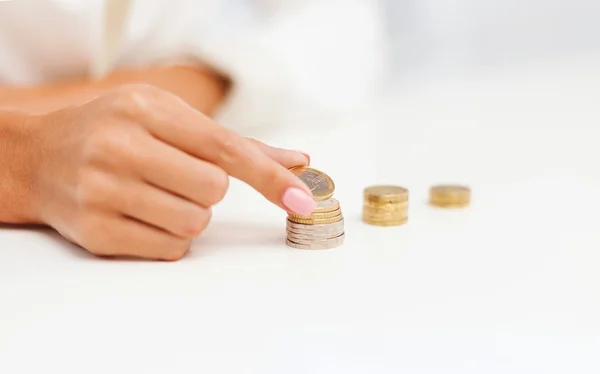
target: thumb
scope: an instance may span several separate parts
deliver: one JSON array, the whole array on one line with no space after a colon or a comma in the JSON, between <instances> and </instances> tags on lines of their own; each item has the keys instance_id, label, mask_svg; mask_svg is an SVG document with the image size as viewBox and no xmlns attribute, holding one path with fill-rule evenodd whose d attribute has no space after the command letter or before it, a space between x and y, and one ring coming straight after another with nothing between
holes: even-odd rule
<instances>
[{"instance_id":1,"label":"thumb","mask_svg":"<svg viewBox=\"0 0 600 374\"><path fill-rule=\"evenodd\" d=\"M310 166L310 155L304 152L285 149L270 146L264 143L254 139L249 139L252 143L256 145L263 153L273 160L277 162L286 168L290 168L296 166Z\"/></svg>"}]
</instances>

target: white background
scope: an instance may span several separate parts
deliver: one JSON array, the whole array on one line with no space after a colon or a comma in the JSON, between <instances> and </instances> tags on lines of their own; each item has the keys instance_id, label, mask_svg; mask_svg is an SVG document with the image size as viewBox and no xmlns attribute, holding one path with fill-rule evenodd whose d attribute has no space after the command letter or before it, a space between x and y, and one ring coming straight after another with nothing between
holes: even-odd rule
<instances>
[{"instance_id":1,"label":"white background","mask_svg":"<svg viewBox=\"0 0 600 374\"><path fill-rule=\"evenodd\" d=\"M338 123L324 123L320 131L304 132L302 128L264 138L276 145L304 149L313 155L313 165L329 173L337 183L336 193L346 217L347 240L342 247L327 251L300 251L285 247L285 215L243 184L233 183L229 197L216 209L214 223L196 243L191 254L178 263L155 263L97 260L49 232L2 228L0 234L0 372L13 374L58 371L65 373L478 373L598 373L600 344L600 232L597 227L600 208L599 132L600 55L583 54L578 57L547 59L402 87L371 112L356 114ZM394 183L410 188L409 224L396 228L375 228L360 223L363 187L380 183ZM441 182L467 183L473 189L473 207L460 211L436 210L425 205L429 185Z\"/></svg>"},{"instance_id":2,"label":"white background","mask_svg":"<svg viewBox=\"0 0 600 374\"><path fill-rule=\"evenodd\" d=\"M398 86L370 112L352 114L336 123L312 124L310 132L297 124L263 139L276 145L302 149L312 153L314 166L328 172L337 183L336 193L346 217L347 243L331 251L300 251L285 247L285 215L249 188L233 181L229 197L216 209L214 222L185 259L175 264L97 260L45 230L0 228L0 374L60 372L67 373L478 373L598 373L600 345L600 232L597 227L600 208L599 130L600 50L597 1L388 0ZM410 188L409 224L398 228L375 228L360 223L363 187L377 183L394 183ZM473 207L462 211L436 210L425 205L429 185L442 182L466 183L473 188Z\"/></svg>"},{"instance_id":3,"label":"white background","mask_svg":"<svg viewBox=\"0 0 600 374\"><path fill-rule=\"evenodd\" d=\"M551 58L600 50L600 2L593 0L400 0L382 0L389 27L393 51L396 60L395 72L404 79L414 79L414 75L433 76L442 76L490 66L500 66L537 58Z\"/></svg>"}]
</instances>

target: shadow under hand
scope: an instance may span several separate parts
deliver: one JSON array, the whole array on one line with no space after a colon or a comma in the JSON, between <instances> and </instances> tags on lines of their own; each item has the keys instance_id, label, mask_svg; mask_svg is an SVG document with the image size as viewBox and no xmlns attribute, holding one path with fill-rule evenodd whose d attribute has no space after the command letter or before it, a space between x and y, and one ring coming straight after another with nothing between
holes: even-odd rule
<instances>
[{"instance_id":1,"label":"shadow under hand","mask_svg":"<svg viewBox=\"0 0 600 374\"><path fill-rule=\"evenodd\" d=\"M49 228L44 228L46 229L36 230L39 234L55 244L54 247L59 248L66 251L68 255L79 259L87 260L98 261L100 258L92 254L80 246L69 241L62 236L56 231Z\"/></svg>"},{"instance_id":2,"label":"shadow under hand","mask_svg":"<svg viewBox=\"0 0 600 374\"><path fill-rule=\"evenodd\" d=\"M256 222L213 222L202 235L194 240L191 251L183 258L209 255L215 253L229 250L246 252L247 251L257 252L285 250L285 228ZM84 260L95 261L137 261L148 262L148 260L129 257L100 257L92 254L83 248L67 240L53 229L44 226L0 225L0 230L4 229L14 231L25 231L41 239L51 247L63 253L68 257Z\"/></svg>"},{"instance_id":3,"label":"shadow under hand","mask_svg":"<svg viewBox=\"0 0 600 374\"><path fill-rule=\"evenodd\" d=\"M42 225L0 224L0 230L8 230L15 232L27 233L28 237L30 234L32 238L41 238L44 243L49 243L51 248L55 248L60 251L66 250L67 255L77 258L89 260L97 259L98 258L81 247L67 240L56 231L50 227Z\"/></svg>"},{"instance_id":4,"label":"shadow under hand","mask_svg":"<svg viewBox=\"0 0 600 374\"><path fill-rule=\"evenodd\" d=\"M99 261L130 261L128 262L136 261L147 262L150 261L142 258L127 256L114 257L108 256L97 256L91 253L84 248L70 241L65 238L52 228L40 227L30 227L29 229L36 232L36 233L54 244L54 247L60 248L60 250L65 250L68 256L74 258L98 262Z\"/></svg>"}]
</instances>

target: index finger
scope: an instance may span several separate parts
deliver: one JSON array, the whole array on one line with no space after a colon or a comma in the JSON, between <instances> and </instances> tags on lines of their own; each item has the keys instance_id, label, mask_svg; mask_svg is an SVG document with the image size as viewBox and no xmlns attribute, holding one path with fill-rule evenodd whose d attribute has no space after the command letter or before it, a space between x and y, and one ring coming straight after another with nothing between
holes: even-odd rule
<instances>
[{"instance_id":1,"label":"index finger","mask_svg":"<svg viewBox=\"0 0 600 374\"><path fill-rule=\"evenodd\" d=\"M308 187L298 178L281 165L266 155L251 141L221 126L208 117L194 109L178 97L173 95L170 99L165 98L155 105L151 105L152 118L145 127L157 138L193 156L210 162L220 167L230 175L248 184L269 200L287 211L306 216L310 215L316 209L316 204Z\"/></svg>"}]
</instances>

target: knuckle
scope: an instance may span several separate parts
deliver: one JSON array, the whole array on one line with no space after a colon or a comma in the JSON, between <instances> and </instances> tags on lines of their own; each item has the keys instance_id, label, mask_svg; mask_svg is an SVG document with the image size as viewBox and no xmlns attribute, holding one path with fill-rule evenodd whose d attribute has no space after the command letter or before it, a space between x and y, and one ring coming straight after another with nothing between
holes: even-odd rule
<instances>
[{"instance_id":1,"label":"knuckle","mask_svg":"<svg viewBox=\"0 0 600 374\"><path fill-rule=\"evenodd\" d=\"M93 161L97 159L104 159L108 155L110 155L110 150L115 147L113 144L114 138L110 132L107 128L99 128L94 131L87 139L85 146L85 150L84 155L85 161Z\"/></svg>"},{"instance_id":2,"label":"knuckle","mask_svg":"<svg viewBox=\"0 0 600 374\"><path fill-rule=\"evenodd\" d=\"M114 104L117 111L129 117L138 118L145 115L149 111L151 110L151 100L156 96L156 92L158 89L150 85L144 84L128 84L120 87L116 92Z\"/></svg>"},{"instance_id":3,"label":"knuckle","mask_svg":"<svg viewBox=\"0 0 600 374\"><path fill-rule=\"evenodd\" d=\"M79 171L78 180L75 187L75 198L80 208L84 210L91 210L106 205L107 202L114 198L114 188L108 177L99 172L84 170Z\"/></svg>"},{"instance_id":4,"label":"knuckle","mask_svg":"<svg viewBox=\"0 0 600 374\"><path fill-rule=\"evenodd\" d=\"M222 160L227 163L230 164L236 163L238 161L240 153L244 150L247 145L243 141L244 139L229 131L220 131L215 135L216 137L215 142L219 149Z\"/></svg>"},{"instance_id":5,"label":"knuckle","mask_svg":"<svg viewBox=\"0 0 600 374\"><path fill-rule=\"evenodd\" d=\"M194 206L190 209L183 216L181 227L181 235L187 238L192 238L197 236L203 232L209 224L212 214L211 209L204 209L200 207Z\"/></svg>"},{"instance_id":6,"label":"knuckle","mask_svg":"<svg viewBox=\"0 0 600 374\"><path fill-rule=\"evenodd\" d=\"M125 161L132 161L136 159L136 154L137 135L135 131L114 126L97 130L88 140L86 155L86 162L105 162L111 160L117 160L120 166Z\"/></svg>"},{"instance_id":7,"label":"knuckle","mask_svg":"<svg viewBox=\"0 0 600 374\"><path fill-rule=\"evenodd\" d=\"M229 177L227 173L223 170L218 168L214 168L216 169L208 175L205 196L211 206L212 205L216 204L223 200L226 194L229 187Z\"/></svg>"},{"instance_id":8,"label":"knuckle","mask_svg":"<svg viewBox=\"0 0 600 374\"><path fill-rule=\"evenodd\" d=\"M262 176L260 180L262 185L261 188L262 191L270 191L279 186L286 183L286 177L280 168L273 167L271 168L267 168Z\"/></svg>"}]
</instances>

